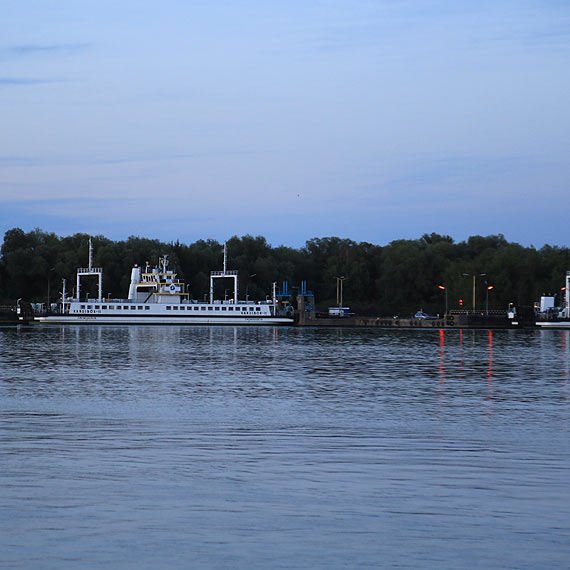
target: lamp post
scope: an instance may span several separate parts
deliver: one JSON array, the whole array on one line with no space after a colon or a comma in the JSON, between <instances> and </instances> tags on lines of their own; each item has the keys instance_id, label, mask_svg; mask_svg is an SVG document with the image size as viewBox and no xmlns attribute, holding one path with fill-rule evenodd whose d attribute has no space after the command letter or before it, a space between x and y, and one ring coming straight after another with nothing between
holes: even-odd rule
<instances>
[{"instance_id":1,"label":"lamp post","mask_svg":"<svg viewBox=\"0 0 570 570\"><path fill-rule=\"evenodd\" d=\"M446 286L438 285L438 288L441 290L445 291L445 315L447 315L448 309L448 293L447 288Z\"/></svg>"},{"instance_id":2,"label":"lamp post","mask_svg":"<svg viewBox=\"0 0 570 570\"><path fill-rule=\"evenodd\" d=\"M486 281L486 286L487 284L486 291L486 315L488 315L489 309L489 291L490 291L495 288L493 287L495 286L489 285L488 285Z\"/></svg>"},{"instance_id":3,"label":"lamp post","mask_svg":"<svg viewBox=\"0 0 570 570\"><path fill-rule=\"evenodd\" d=\"M48 270L47 281L47 298L46 309L49 309L50 305L50 278L51 272L55 270L54 266Z\"/></svg>"},{"instance_id":4,"label":"lamp post","mask_svg":"<svg viewBox=\"0 0 570 570\"><path fill-rule=\"evenodd\" d=\"M473 311L477 310L476 309L476 277L480 276L484 276L488 275L485 273L477 274L472 274L464 273L461 275L466 276L472 276L473 280Z\"/></svg>"},{"instance_id":5,"label":"lamp post","mask_svg":"<svg viewBox=\"0 0 570 570\"><path fill-rule=\"evenodd\" d=\"M340 277L336 277L337 283L337 306L342 307L343 287L343 283L346 278L347 277L342 276ZM340 297L339 294L339 289L340 291ZM339 288L339 284L340 282L340 286Z\"/></svg>"},{"instance_id":6,"label":"lamp post","mask_svg":"<svg viewBox=\"0 0 570 570\"><path fill-rule=\"evenodd\" d=\"M248 276L248 281L246 285L246 301L248 301L248 299L249 279L250 279L256 276L256 273L255 273Z\"/></svg>"}]
</instances>

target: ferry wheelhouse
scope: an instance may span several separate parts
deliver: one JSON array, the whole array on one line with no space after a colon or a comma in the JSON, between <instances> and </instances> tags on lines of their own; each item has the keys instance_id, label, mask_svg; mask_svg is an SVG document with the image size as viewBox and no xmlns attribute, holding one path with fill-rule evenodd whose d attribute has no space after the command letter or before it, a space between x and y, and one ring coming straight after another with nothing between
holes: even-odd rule
<instances>
[{"instance_id":1,"label":"ferry wheelhouse","mask_svg":"<svg viewBox=\"0 0 570 570\"><path fill-rule=\"evenodd\" d=\"M176 273L168 268L168 255L161 257L157 266L151 269L147 264L144 271L136 265L132 268L128 299L105 299L102 294L102 268L92 267L92 246L89 242L89 267L77 269L75 297L68 296L64 279L62 298L56 309L35 316L34 320L39 323L154 324L223 324L227 325L248 324L264 324L277 325L293 323L293 309L288 302L277 299L277 290L274 282L271 299L263 301L238 300L238 272L226 269L226 250L224 245L224 262L223 271L211 271L209 299L203 301L190 299L185 283L179 280ZM214 283L216 279L233 279L233 299L214 300ZM98 297L81 300L81 286L83 277L98 277Z\"/></svg>"}]
</instances>

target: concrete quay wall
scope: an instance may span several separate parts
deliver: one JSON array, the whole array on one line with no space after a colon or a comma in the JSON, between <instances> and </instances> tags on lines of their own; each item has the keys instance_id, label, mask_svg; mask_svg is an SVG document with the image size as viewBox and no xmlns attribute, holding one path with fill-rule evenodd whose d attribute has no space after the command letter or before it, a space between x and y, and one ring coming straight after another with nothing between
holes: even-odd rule
<instances>
[{"instance_id":1,"label":"concrete quay wall","mask_svg":"<svg viewBox=\"0 0 570 570\"><path fill-rule=\"evenodd\" d=\"M451 318L424 319L404 318L395 319L387 317L348 316L344 317L313 317L301 318L296 322L296 326L329 327L379 328L386 329L449 329L472 328L515 328L507 318L487 317L462 315Z\"/></svg>"}]
</instances>

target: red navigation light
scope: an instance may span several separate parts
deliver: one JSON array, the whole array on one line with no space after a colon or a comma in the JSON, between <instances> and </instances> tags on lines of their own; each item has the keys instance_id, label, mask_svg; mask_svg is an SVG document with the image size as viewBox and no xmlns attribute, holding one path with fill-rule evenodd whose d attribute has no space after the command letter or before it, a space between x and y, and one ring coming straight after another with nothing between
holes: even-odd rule
<instances>
[{"instance_id":1,"label":"red navigation light","mask_svg":"<svg viewBox=\"0 0 570 570\"><path fill-rule=\"evenodd\" d=\"M461 299L459 299L459 306L463 306L463 300Z\"/></svg>"}]
</instances>

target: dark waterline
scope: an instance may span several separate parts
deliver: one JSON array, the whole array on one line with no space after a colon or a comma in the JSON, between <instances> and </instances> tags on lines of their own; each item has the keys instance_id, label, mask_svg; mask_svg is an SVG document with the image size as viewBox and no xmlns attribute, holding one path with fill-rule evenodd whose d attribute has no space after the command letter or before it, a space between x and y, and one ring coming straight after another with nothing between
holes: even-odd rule
<instances>
[{"instance_id":1,"label":"dark waterline","mask_svg":"<svg viewBox=\"0 0 570 570\"><path fill-rule=\"evenodd\" d=\"M2 568L325 568L329 569L370 568L568 568L570 545L570 385L570 333L566 331L402 331L244 327L200 327L56 326L0 328L0 435L1 441L0 562Z\"/></svg>"}]
</instances>

